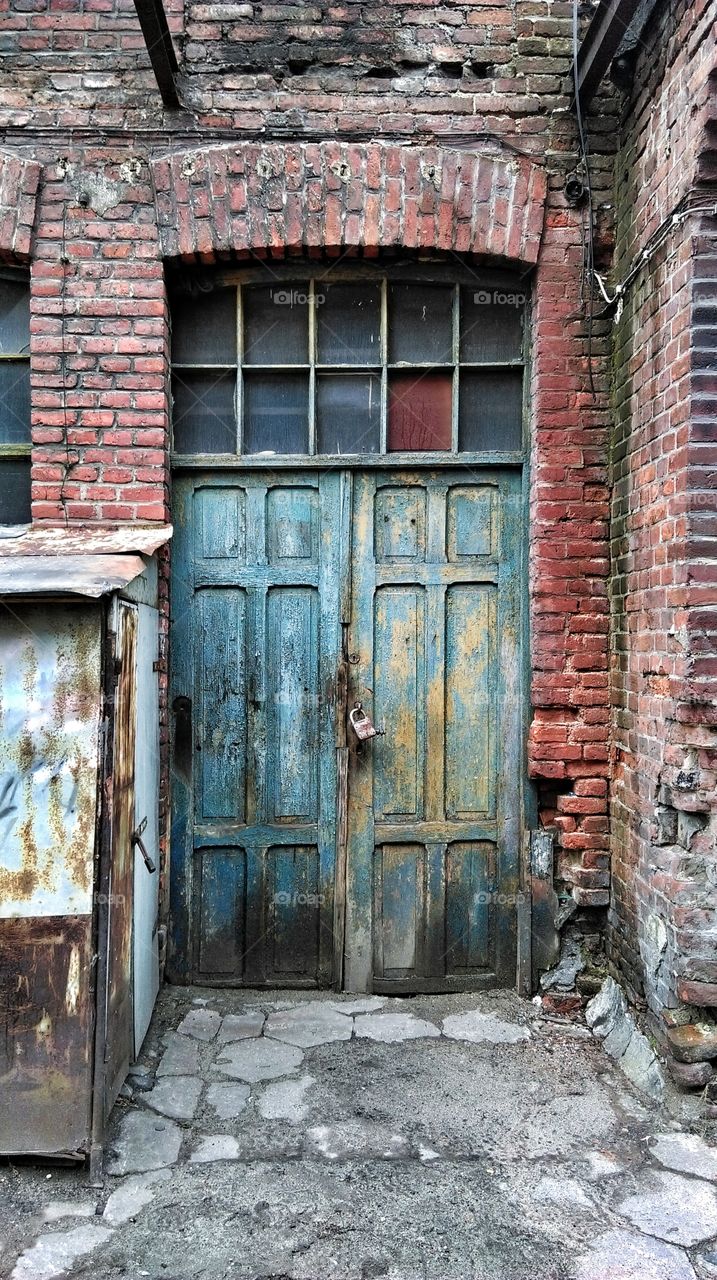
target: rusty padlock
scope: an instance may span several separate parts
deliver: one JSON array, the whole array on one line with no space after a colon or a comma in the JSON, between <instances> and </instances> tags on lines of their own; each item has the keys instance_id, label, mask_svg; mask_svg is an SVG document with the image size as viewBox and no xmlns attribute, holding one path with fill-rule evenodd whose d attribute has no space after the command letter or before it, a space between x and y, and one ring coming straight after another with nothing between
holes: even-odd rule
<instances>
[{"instance_id":1,"label":"rusty padlock","mask_svg":"<svg viewBox=\"0 0 717 1280\"><path fill-rule=\"evenodd\" d=\"M385 729L376 729L368 715L364 710L361 703L357 701L349 714L349 720L359 741L364 741L385 734Z\"/></svg>"}]
</instances>

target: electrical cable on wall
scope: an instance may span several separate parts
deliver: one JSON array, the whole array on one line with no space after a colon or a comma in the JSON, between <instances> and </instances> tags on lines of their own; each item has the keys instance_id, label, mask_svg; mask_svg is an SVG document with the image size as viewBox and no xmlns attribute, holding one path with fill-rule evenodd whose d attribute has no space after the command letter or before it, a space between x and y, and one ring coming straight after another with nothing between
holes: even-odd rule
<instances>
[{"instance_id":1,"label":"electrical cable on wall","mask_svg":"<svg viewBox=\"0 0 717 1280\"><path fill-rule=\"evenodd\" d=\"M647 265L655 255L665 244L671 232L692 216L710 216L717 217L717 204L692 206L689 202L692 193L687 192L666 216L649 238L645 246L639 253L622 281L615 286L612 298L608 292L605 280L597 271L593 271L593 275L607 308L600 314L600 318L611 315L617 323L622 314L625 299L643 267Z\"/></svg>"}]
</instances>

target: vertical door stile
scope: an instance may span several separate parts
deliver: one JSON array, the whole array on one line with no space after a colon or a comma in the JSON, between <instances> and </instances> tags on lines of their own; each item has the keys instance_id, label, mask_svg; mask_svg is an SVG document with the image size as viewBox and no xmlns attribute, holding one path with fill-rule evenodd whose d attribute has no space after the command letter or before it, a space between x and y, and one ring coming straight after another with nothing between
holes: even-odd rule
<instances>
[{"instance_id":1,"label":"vertical door stile","mask_svg":"<svg viewBox=\"0 0 717 1280\"><path fill-rule=\"evenodd\" d=\"M374 853L373 764L371 743L362 747L353 739L350 743L350 824L347 848L346 932L347 940L343 986L350 991L370 991L372 976L373 946L373 869ZM352 560L352 601L349 652L350 669L349 706L359 700L369 714L373 714L373 623L375 584L373 511L377 481L372 474L363 473L355 479Z\"/></svg>"},{"instance_id":2,"label":"vertical door stile","mask_svg":"<svg viewBox=\"0 0 717 1280\"><path fill-rule=\"evenodd\" d=\"M498 845L497 880L508 908L500 912L497 934L497 968L504 982L515 982L515 958L517 943L518 896L521 889L520 862L523 834L523 780L525 773L523 734L523 712L518 674L521 666L521 549L522 499L521 476L512 473L507 480L505 496L501 506L501 542L504 550L499 567L495 636L498 676L495 702L498 740L496 744L496 781L498 810L501 816L502 837Z\"/></svg>"},{"instance_id":3,"label":"vertical door stile","mask_svg":"<svg viewBox=\"0 0 717 1280\"><path fill-rule=\"evenodd\" d=\"M266 687L268 582L266 572L266 486L260 483L247 486L247 566L247 581L250 603L248 636L248 693L249 715L246 824L248 832L265 830L268 816L268 788L272 784L267 775L267 693ZM266 898L266 872L267 846L247 839L245 849L246 863L245 930L244 979L250 985L261 985L265 978L264 950L263 943L269 927Z\"/></svg>"},{"instance_id":4,"label":"vertical door stile","mask_svg":"<svg viewBox=\"0 0 717 1280\"><path fill-rule=\"evenodd\" d=\"M344 977L347 875L348 811L348 776L349 754L347 731L350 670L349 653L349 630L351 618L351 582L353 475L349 470L341 473L339 480L339 498L338 577L339 589L339 649L337 666L335 713L336 769L336 857L334 899L334 943L333 984L336 989L342 989Z\"/></svg>"},{"instance_id":5,"label":"vertical door stile","mask_svg":"<svg viewBox=\"0 0 717 1280\"><path fill-rule=\"evenodd\" d=\"M171 555L171 607L170 630L171 680L171 774L172 820L170 826L170 865L169 888L170 922L167 971L171 981L188 982L193 967L191 922L193 909L193 835L194 801L193 796L195 751L194 730L196 715L194 680L194 662L191 619L194 615L194 568L193 485L182 477L175 479L173 498L173 514L175 533Z\"/></svg>"}]
</instances>

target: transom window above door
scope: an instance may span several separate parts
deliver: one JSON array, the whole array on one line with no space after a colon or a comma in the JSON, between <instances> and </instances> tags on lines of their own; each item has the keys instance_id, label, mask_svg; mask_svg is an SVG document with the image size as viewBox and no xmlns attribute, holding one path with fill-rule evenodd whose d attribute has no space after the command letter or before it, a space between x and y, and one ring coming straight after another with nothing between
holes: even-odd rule
<instances>
[{"instance_id":1,"label":"transom window above door","mask_svg":"<svg viewBox=\"0 0 717 1280\"><path fill-rule=\"evenodd\" d=\"M364 269L347 272L326 268L312 275L273 279L265 269L248 276L220 277L172 289L173 444L174 456L350 456L410 454L520 454L523 448L523 401L526 289L517 278L464 276L458 280L429 270L410 278Z\"/></svg>"}]
</instances>

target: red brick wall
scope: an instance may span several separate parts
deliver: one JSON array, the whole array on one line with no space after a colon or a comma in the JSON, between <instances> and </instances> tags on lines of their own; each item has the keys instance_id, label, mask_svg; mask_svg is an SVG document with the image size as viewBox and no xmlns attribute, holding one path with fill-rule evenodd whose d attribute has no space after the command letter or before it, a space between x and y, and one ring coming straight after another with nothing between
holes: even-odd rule
<instances>
[{"instance_id":1,"label":"red brick wall","mask_svg":"<svg viewBox=\"0 0 717 1280\"><path fill-rule=\"evenodd\" d=\"M715 677L716 534L714 507L716 380L717 263L714 220L687 211L715 203L715 169L709 170L709 117L714 118L714 3L685 3L659 6L638 59L634 91L623 124L618 165L616 282L626 278L645 249L650 251L636 272L615 327L615 429L612 448L613 647L611 681L615 728L611 799L613 875L610 948L614 964L633 995L646 1001L653 1014L678 1007L680 995L693 1005L717 1004L717 885L713 852L717 833Z\"/></svg>"},{"instance_id":2,"label":"red brick wall","mask_svg":"<svg viewBox=\"0 0 717 1280\"><path fill-rule=\"evenodd\" d=\"M535 708L530 741L530 772L539 789L542 821L555 822L561 835L561 873L581 904L605 905L608 897L607 770L608 732L607 649L608 497L606 483L608 417L606 339L598 324L592 340L595 399L588 388L588 336L581 287L585 210L569 208L563 193L564 179L576 164L575 120L570 105L571 2L454 0L376 5L188 4L183 22L181 0L170 6L181 61L180 112L162 111L130 0L13 0L0 42L0 119L7 147L36 158L44 165L33 252L33 514L38 522L159 520L168 500L165 295L151 162L159 156L230 143L239 150L252 138L356 143L371 137L409 149L427 164L437 148L499 158L508 170L531 162L545 172L549 194L534 282L530 550L532 696ZM614 107L608 90L590 121L599 253L609 252ZM206 249L245 251L248 241L211 224ZM534 260L515 243L508 250L526 263Z\"/></svg>"}]
</instances>

